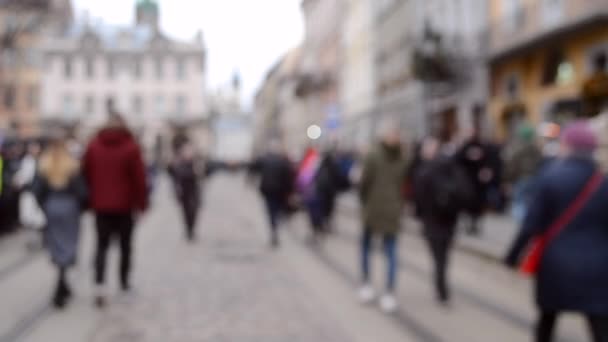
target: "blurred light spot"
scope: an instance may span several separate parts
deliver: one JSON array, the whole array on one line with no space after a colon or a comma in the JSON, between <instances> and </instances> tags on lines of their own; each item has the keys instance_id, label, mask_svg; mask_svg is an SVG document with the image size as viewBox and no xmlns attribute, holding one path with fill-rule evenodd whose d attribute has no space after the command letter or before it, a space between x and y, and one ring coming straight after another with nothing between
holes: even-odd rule
<instances>
[{"instance_id":1,"label":"blurred light spot","mask_svg":"<svg viewBox=\"0 0 608 342\"><path fill-rule=\"evenodd\" d=\"M316 140L320 138L322 134L322 129L317 125L312 125L308 127L307 132L307 136L312 140Z\"/></svg>"}]
</instances>

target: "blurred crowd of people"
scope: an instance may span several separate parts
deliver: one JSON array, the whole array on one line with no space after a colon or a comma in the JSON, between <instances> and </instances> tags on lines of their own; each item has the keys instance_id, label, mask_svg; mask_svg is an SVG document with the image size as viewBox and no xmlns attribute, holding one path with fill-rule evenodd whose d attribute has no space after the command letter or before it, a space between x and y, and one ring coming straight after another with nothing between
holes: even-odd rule
<instances>
[{"instance_id":1,"label":"blurred crowd of people","mask_svg":"<svg viewBox=\"0 0 608 342\"><path fill-rule=\"evenodd\" d=\"M448 278L451 250L460 222L466 222L466 232L474 236L484 234L480 219L489 210L511 215L522 230L505 258L505 265L515 268L536 252L535 267L522 266L526 272L536 276L536 302L539 309L539 319L536 332L536 341L551 341L557 317L562 312L578 312L587 316L594 341L608 341L608 230L608 216L602 206L608 200L608 183L605 178L608 167L608 105L595 119L576 121L562 128L555 125L535 127L523 121L508 144L500 145L483 138L480 127L474 127L466 139L455 141L439 136L427 136L410 149L405 148L397 125L389 122L380 129L378 142L364 155L338 149L334 143L324 150L309 148L298 161L291 161L278 142L271 143L269 151L250 164L252 173L260 176L260 190L266 204L271 230L271 246L279 246L279 222L299 208L305 211L310 219L312 243L319 243L322 236L332 232L332 218L338 194L356 188L361 204L361 224L360 257L361 285L358 294L363 304L376 300L376 292L371 282L370 254L375 240L380 238L387 265L386 283L379 300L380 307L387 313L394 312L398 306L395 294L398 268L398 243L404 207L412 207L411 214L421 222L434 268L434 286L438 303L449 306L451 295Z\"/></svg>"},{"instance_id":2,"label":"blurred crowd of people","mask_svg":"<svg viewBox=\"0 0 608 342\"><path fill-rule=\"evenodd\" d=\"M440 136L428 136L407 149L397 124L386 122L380 126L377 141L364 155L345 149L334 141L322 148L309 147L297 161L288 157L279 141L269 142L267 151L253 160L240 165L211 162L201 156L188 138L175 141L173 157L166 167L182 214L186 240L195 241L197 222L202 205L205 178L218 169L247 168L251 182L257 182L268 218L270 246L280 247L280 222L299 210L307 214L310 224L310 243L319 244L335 230L333 218L338 196L348 190L359 194L361 216L360 262L361 284L357 294L362 303L370 303L378 297L372 283L370 259L375 240L381 240L386 263L386 282L378 303L384 312L391 313L397 310L398 249L403 213L409 213L420 221L434 267L434 287L437 301L443 306L450 306L451 293L448 278L451 252L460 222L466 222L466 233L474 235L484 234L480 218L489 210L511 214L522 229L505 259L507 266L516 267L525 259L526 271L536 276L536 302L539 309L536 341L551 341L553 329L560 312L573 311L586 315L595 341L608 341L608 214L603 208L608 197L608 182L604 179L608 168L608 107L591 121L575 121L559 132L522 123L510 141L504 147L483 138L480 127L474 127L467 138L457 141ZM57 270L57 282L53 297L55 307L64 307L72 296L67 271L76 261L81 214L87 210L93 211L97 235L95 255L95 305L106 306L105 272L108 247L116 240L121 252L119 276L121 290L130 291L132 244L136 223L148 206L159 164L155 161L146 167L141 149L119 114L111 112L107 123L83 149L62 134L52 135L43 141L32 141L25 144L5 143L2 151L0 192L1 230L5 232L19 225L43 228L44 243ZM526 250L531 246L537 257L531 265Z\"/></svg>"}]
</instances>

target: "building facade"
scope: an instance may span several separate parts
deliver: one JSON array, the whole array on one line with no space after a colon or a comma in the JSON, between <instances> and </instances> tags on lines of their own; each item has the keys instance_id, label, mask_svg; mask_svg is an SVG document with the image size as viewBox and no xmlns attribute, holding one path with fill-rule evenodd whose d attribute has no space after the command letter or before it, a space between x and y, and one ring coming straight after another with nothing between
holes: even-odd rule
<instances>
[{"instance_id":1,"label":"building facade","mask_svg":"<svg viewBox=\"0 0 608 342\"><path fill-rule=\"evenodd\" d=\"M370 140L371 130L368 122L370 117L374 114L376 103L376 90L374 86L375 73L374 58L373 15L372 11L374 0L348 0L345 4L345 11L343 23L343 31L341 43L341 64L339 82L339 106L341 115L340 120L340 138L345 144L359 146L367 144Z\"/></svg>"},{"instance_id":2,"label":"building facade","mask_svg":"<svg viewBox=\"0 0 608 342\"><path fill-rule=\"evenodd\" d=\"M43 57L39 48L39 44L45 37L59 35L68 27L72 19L72 8L70 0L55 0L41 1L29 4L13 0L0 3L0 22L4 23L0 28L1 45L0 64L0 129L22 137L31 137L40 133L40 106L41 74L43 67Z\"/></svg>"},{"instance_id":3,"label":"building facade","mask_svg":"<svg viewBox=\"0 0 608 342\"><path fill-rule=\"evenodd\" d=\"M561 123L581 115L594 115L585 111L584 94L585 85L598 73L606 75L608 70L596 70L595 61L608 56L608 3L604 0L537 0L533 1L501 0L492 2L489 13L490 27L491 102L490 109L498 125L496 135L507 139L522 120L534 123L547 122ZM608 99L608 84L605 90Z\"/></svg>"},{"instance_id":4,"label":"building facade","mask_svg":"<svg viewBox=\"0 0 608 342\"><path fill-rule=\"evenodd\" d=\"M200 32L190 43L169 39L159 28L160 9L153 0L139 0L136 5L136 22L132 27L122 28L87 21L76 23L62 36L46 40L43 49L46 63L42 77L41 109L43 118L48 122L63 122L78 123L85 135L91 133L105 121L108 110L117 110L148 144L152 144L163 131L167 129L169 123L177 125L205 124L208 113L205 78L206 72L205 49Z\"/></svg>"},{"instance_id":5,"label":"building facade","mask_svg":"<svg viewBox=\"0 0 608 342\"><path fill-rule=\"evenodd\" d=\"M306 133L309 126L316 125L322 128L322 139L328 139L337 134L342 114L338 94L342 54L341 47L345 4L345 0L303 0L302 5L305 27L305 36L299 54L297 69L297 82L292 89L299 100L294 102L293 113L289 113L289 108L282 109L288 116L299 115L299 118L291 120L285 117L287 130L284 135L290 139L294 136L294 142L288 142L289 145L298 145L302 150L309 142ZM293 92L287 89L288 93L284 96L291 97Z\"/></svg>"}]
</instances>

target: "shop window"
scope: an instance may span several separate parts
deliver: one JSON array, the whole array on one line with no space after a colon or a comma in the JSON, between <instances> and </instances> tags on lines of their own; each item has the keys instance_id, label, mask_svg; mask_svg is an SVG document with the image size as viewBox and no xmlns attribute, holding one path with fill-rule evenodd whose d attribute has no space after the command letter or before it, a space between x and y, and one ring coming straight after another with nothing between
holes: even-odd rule
<instances>
[{"instance_id":1,"label":"shop window","mask_svg":"<svg viewBox=\"0 0 608 342\"><path fill-rule=\"evenodd\" d=\"M596 53L593 58L593 72L604 72L608 73L608 49L605 51L601 51Z\"/></svg>"},{"instance_id":2,"label":"shop window","mask_svg":"<svg viewBox=\"0 0 608 342\"><path fill-rule=\"evenodd\" d=\"M545 61L542 81L542 85L547 86L557 84L567 84L573 81L575 74L573 65L569 62L564 54L561 50L554 50L549 53Z\"/></svg>"},{"instance_id":3,"label":"shop window","mask_svg":"<svg viewBox=\"0 0 608 342\"><path fill-rule=\"evenodd\" d=\"M513 74L508 77L507 77L505 86L507 98L510 100L514 100L519 96L520 88L520 82L519 77L515 74Z\"/></svg>"}]
</instances>

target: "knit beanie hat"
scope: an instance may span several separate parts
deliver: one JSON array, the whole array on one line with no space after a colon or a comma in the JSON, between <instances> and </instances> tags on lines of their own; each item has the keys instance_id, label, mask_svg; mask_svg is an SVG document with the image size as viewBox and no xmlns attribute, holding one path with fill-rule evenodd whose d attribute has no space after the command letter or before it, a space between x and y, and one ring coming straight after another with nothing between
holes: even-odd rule
<instances>
[{"instance_id":1,"label":"knit beanie hat","mask_svg":"<svg viewBox=\"0 0 608 342\"><path fill-rule=\"evenodd\" d=\"M579 121L576 121L568 125L562 133L561 141L566 145L576 151L585 152L593 152L598 146L598 138L589 126L587 121L583 120Z\"/></svg>"}]
</instances>

